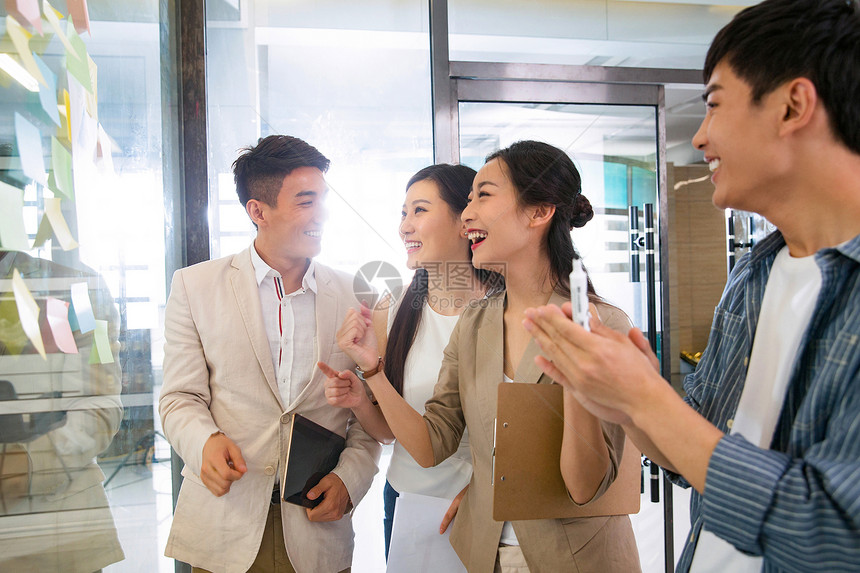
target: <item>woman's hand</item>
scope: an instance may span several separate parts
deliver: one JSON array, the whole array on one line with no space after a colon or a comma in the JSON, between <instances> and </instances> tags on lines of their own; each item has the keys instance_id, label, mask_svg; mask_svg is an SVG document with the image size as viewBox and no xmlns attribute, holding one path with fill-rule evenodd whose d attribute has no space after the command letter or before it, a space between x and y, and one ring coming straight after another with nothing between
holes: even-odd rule
<instances>
[{"instance_id":1,"label":"woman's hand","mask_svg":"<svg viewBox=\"0 0 860 573\"><path fill-rule=\"evenodd\" d=\"M440 535L445 533L445 532L457 513L463 497L470 486L467 484L452 501L447 511L446 512L440 525Z\"/></svg>"},{"instance_id":2,"label":"woman's hand","mask_svg":"<svg viewBox=\"0 0 860 573\"><path fill-rule=\"evenodd\" d=\"M369 400L364 386L353 371L347 370L338 372L323 362L318 362L318 366L327 377L324 383L325 395L329 405L342 408L356 409L364 402Z\"/></svg>"},{"instance_id":3,"label":"woman's hand","mask_svg":"<svg viewBox=\"0 0 860 573\"><path fill-rule=\"evenodd\" d=\"M376 366L380 355L376 335L372 325L371 310L362 304L360 312L352 308L348 310L341 326L337 333L337 341L340 348L363 370L370 370Z\"/></svg>"}]
</instances>

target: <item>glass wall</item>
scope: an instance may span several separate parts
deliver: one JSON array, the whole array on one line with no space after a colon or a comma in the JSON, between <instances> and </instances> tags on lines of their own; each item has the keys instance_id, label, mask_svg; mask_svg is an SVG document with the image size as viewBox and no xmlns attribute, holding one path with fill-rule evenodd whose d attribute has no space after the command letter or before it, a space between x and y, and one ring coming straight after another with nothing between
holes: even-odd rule
<instances>
[{"instance_id":1,"label":"glass wall","mask_svg":"<svg viewBox=\"0 0 860 573\"><path fill-rule=\"evenodd\" d=\"M0 571L141 571L172 570L173 562L161 557L171 516L169 450L160 432L154 405L159 390L162 347L161 313L179 233L164 205L173 203L177 190L168 184L177 165L165 148L163 91L162 58L159 1L149 0L122 3L92 0L88 3L57 1L40 13L41 2L6 3L22 12L3 10L0 85L0 247L0 541Z\"/></svg>"}]
</instances>

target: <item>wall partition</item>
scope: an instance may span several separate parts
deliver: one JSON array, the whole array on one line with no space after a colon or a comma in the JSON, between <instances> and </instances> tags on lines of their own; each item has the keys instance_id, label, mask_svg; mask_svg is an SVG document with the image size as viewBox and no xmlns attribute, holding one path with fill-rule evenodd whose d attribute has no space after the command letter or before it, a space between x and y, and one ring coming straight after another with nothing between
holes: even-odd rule
<instances>
[{"instance_id":1,"label":"wall partition","mask_svg":"<svg viewBox=\"0 0 860 573\"><path fill-rule=\"evenodd\" d=\"M163 312L169 276L182 262L183 224L174 216L182 198L174 179L179 167L172 53L166 47L175 22L166 1L58 2L10 2L0 12L3 35L0 45L0 329L0 571L152 571L173 569L173 563L162 556L172 509L169 452L153 407L160 387Z\"/></svg>"}]
</instances>

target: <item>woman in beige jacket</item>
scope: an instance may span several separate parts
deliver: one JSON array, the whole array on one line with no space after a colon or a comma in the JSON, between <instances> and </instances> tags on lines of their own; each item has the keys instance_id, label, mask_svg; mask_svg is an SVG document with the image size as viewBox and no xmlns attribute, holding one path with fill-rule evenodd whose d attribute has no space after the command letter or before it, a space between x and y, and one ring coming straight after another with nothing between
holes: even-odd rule
<instances>
[{"instance_id":1,"label":"woman in beige jacket","mask_svg":"<svg viewBox=\"0 0 860 573\"><path fill-rule=\"evenodd\" d=\"M423 467L436 465L456 451L462 432L468 428L471 439L474 474L451 531L451 542L468 571L595 572L638 572L640 562L628 516L528 520L502 523L492 520L492 454L497 385L504 382L553 383L533 362L538 349L523 325L525 308L562 302L570 296L569 276L575 252L569 232L593 218L592 208L581 192L581 178L569 157L561 150L540 142L522 141L490 155L474 181L469 205L462 214L476 267L495 270L504 277L505 291L474 304L464 311L450 339L434 393L423 416L410 407L385 379L369 309L349 312L338 334L338 343L357 363L396 438ZM559 466L573 502L584 505L597 499L615 479L625 438L621 427L597 420L566 391L564 395L565 427ZM625 333L630 326L623 312L599 299L589 281L589 296L602 321ZM327 396L362 389L354 373L345 370L327 382Z\"/></svg>"}]
</instances>

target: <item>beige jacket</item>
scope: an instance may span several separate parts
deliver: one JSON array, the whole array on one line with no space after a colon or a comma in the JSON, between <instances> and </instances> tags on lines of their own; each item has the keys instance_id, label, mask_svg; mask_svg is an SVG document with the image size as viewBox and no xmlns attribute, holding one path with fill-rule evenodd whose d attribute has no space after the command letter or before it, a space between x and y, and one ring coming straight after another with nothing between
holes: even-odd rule
<instances>
[{"instance_id":1,"label":"beige jacket","mask_svg":"<svg viewBox=\"0 0 860 573\"><path fill-rule=\"evenodd\" d=\"M503 381L503 318L505 295L499 294L484 300L464 311L453 333L445 354L434 395L426 404L425 421L430 432L436 464L456 451L463 429L468 426L474 471L471 483L454 522L450 538L452 545L469 571L477 573L492 571L500 540L503 523L492 519L492 450L498 385ZM640 570L638 553L628 516L514 521L513 526L531 573L584 572L636 572ZM594 499L600 496L614 480L624 444L624 432L618 425L603 423L604 435L611 459L611 465ZM533 362L538 349L533 339L520 362L514 381L525 383L553 383ZM601 320L613 329L626 332L630 322L622 311L606 303L597 306ZM549 302L560 305L565 300L554 293Z\"/></svg>"},{"instance_id":2,"label":"beige jacket","mask_svg":"<svg viewBox=\"0 0 860 573\"><path fill-rule=\"evenodd\" d=\"M380 447L351 417L351 410L329 407L324 396L324 375L315 367L311 381L292 404L282 404L262 316L261 305L249 249L235 255L176 271L165 313L165 336L164 383L159 405L163 426L170 443L185 462L182 485L165 554L213 572L245 572L253 563L260 544L276 476L283 468L285 447L293 413L298 413L346 437L347 445L334 472L342 479L355 506L365 495L377 470ZM336 522L311 523L302 507L282 502L283 531L290 560L298 573L341 571L351 565L353 546L351 513ZM354 364L338 347L334 336L348 308L358 306L351 277L316 264L316 333L318 358L338 370L352 368ZM223 497L215 497L199 480L203 446L210 435L220 429L240 447L249 471Z\"/></svg>"}]
</instances>

